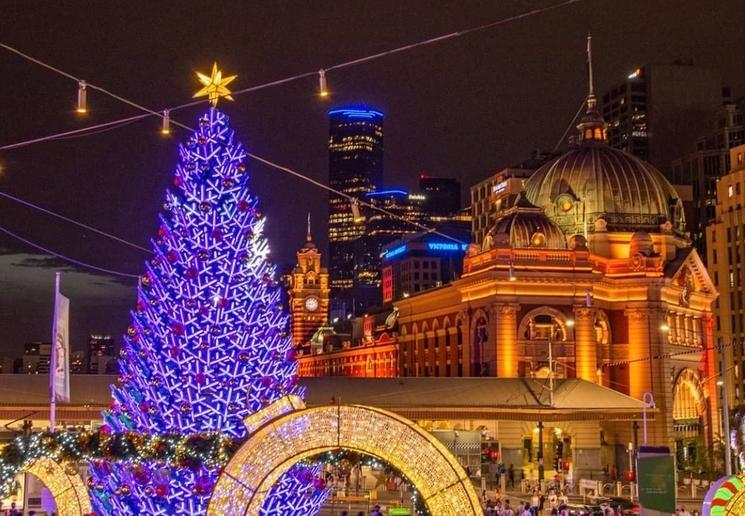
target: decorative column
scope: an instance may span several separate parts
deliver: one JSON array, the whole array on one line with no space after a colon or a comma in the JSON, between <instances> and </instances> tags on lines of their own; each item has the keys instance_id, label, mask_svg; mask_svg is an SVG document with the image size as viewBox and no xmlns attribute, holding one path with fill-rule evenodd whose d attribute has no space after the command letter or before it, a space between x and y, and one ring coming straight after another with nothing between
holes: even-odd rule
<instances>
[{"instance_id":1,"label":"decorative column","mask_svg":"<svg viewBox=\"0 0 745 516\"><path fill-rule=\"evenodd\" d=\"M629 352L628 358L631 362L629 366L629 396L641 400L644 392L651 391L651 371L649 358L650 350L650 334L648 309L640 308L626 309L628 320Z\"/></svg>"},{"instance_id":2,"label":"decorative column","mask_svg":"<svg viewBox=\"0 0 745 516\"><path fill-rule=\"evenodd\" d=\"M595 383L597 382L597 342L595 330L596 309L592 307L581 306L574 306L575 320L574 332L575 338L575 346L576 376L584 380Z\"/></svg>"},{"instance_id":3,"label":"decorative column","mask_svg":"<svg viewBox=\"0 0 745 516\"><path fill-rule=\"evenodd\" d=\"M497 307L496 338L496 348L497 376L504 378L516 378L518 375L518 364L517 359L518 355L517 342L517 313L519 309L519 305L513 304L504 304Z\"/></svg>"},{"instance_id":4,"label":"decorative column","mask_svg":"<svg viewBox=\"0 0 745 516\"><path fill-rule=\"evenodd\" d=\"M724 353L731 352L731 347L723 349L718 352L715 348L715 342L713 329L714 325L714 319L711 313L707 313L703 315L702 324L703 328L702 343L704 350L701 367L704 373L703 375L706 379L706 384L702 386L708 394L708 414L706 414L706 425L705 434L706 442L710 443L714 443L714 434L720 434L720 422L721 420L719 410L720 401L717 383L719 377L717 369L718 353ZM723 380L727 381L731 376L727 374ZM732 361L726 361L727 365Z\"/></svg>"}]
</instances>

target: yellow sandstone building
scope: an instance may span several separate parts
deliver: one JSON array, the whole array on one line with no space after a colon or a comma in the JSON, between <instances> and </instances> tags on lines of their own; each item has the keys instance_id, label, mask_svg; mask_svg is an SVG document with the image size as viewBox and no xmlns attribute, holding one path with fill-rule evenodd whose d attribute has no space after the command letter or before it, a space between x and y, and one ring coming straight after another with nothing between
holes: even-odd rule
<instances>
[{"instance_id":1,"label":"yellow sandstone building","mask_svg":"<svg viewBox=\"0 0 745 516\"><path fill-rule=\"evenodd\" d=\"M499 214L480 245L472 244L466 257L462 277L448 285L418 294L394 303L398 313L398 356L400 376L494 376L542 383L545 390L552 391L555 380L578 378L641 400L653 398L656 409L648 430L648 444L669 446L686 457L711 447L719 428L712 308L718 293L686 234L682 201L671 184L652 165L607 144L606 125L598 111L592 90L587 101L587 111L578 127L579 137L569 152L545 164L530 177L511 208ZM586 469L615 463L634 437L635 423L608 421L577 423L569 430L577 436L573 447L585 455ZM524 464L537 422L499 420L497 431L505 463ZM543 432L559 433L568 431L551 425L549 414L540 425ZM616 450L610 457L600 458L600 450L606 446Z\"/></svg>"}]
</instances>

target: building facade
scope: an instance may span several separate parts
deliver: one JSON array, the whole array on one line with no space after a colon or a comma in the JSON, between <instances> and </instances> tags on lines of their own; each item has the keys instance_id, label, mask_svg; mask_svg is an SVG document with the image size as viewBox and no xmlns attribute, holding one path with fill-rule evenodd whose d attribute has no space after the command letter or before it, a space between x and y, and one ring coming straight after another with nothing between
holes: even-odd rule
<instances>
[{"instance_id":1,"label":"building facade","mask_svg":"<svg viewBox=\"0 0 745 516\"><path fill-rule=\"evenodd\" d=\"M330 132L329 139L329 183L331 187L355 199L363 199L366 194L374 191L382 185L383 171L383 114L379 111L363 106L348 106L329 111ZM335 296L340 299L351 298L351 290L354 286L356 257L360 239L365 233L366 225L364 220L355 220L352 204L348 198L330 194L329 201L329 266L330 284Z\"/></svg>"},{"instance_id":2,"label":"building facade","mask_svg":"<svg viewBox=\"0 0 745 516\"><path fill-rule=\"evenodd\" d=\"M429 219L435 222L442 219L447 219L453 216L459 212L461 208L461 186L459 181L454 178L437 177L421 174L419 177L419 190L421 194L425 196L424 207Z\"/></svg>"},{"instance_id":3,"label":"building facade","mask_svg":"<svg viewBox=\"0 0 745 516\"><path fill-rule=\"evenodd\" d=\"M97 334L90 334L88 344L88 357L89 359L87 372L91 374L99 374L116 372L115 365L115 351L114 340L111 335Z\"/></svg>"},{"instance_id":4,"label":"building facade","mask_svg":"<svg viewBox=\"0 0 745 516\"><path fill-rule=\"evenodd\" d=\"M742 208L745 204L745 144L730 149L729 158L731 169L729 173L720 177L716 183L716 213L713 223L706 228L708 267L720 295L715 306L715 335L722 348L725 359L724 376L727 382L730 407L745 407L745 303L745 295L742 290L745 284L745 212Z\"/></svg>"},{"instance_id":5,"label":"building facade","mask_svg":"<svg viewBox=\"0 0 745 516\"><path fill-rule=\"evenodd\" d=\"M628 152L612 148L607 144L607 128L590 94L587 112L581 121L576 146L537 169L507 208L499 212L480 245L471 245L465 258L462 277L448 284L394 301L397 319L394 333L400 377L494 377L539 382L547 392L556 379L578 379L637 400L654 398L654 421L649 423L649 443L677 448L686 458L709 450L719 429L713 304L718 294L702 262L686 235L682 201L673 187L658 170ZM600 423L600 432L573 436L586 442L585 467L592 469L619 460L629 442L639 443L635 424ZM499 436L504 447L517 450L534 437L533 427L516 425L513 433ZM335 350L334 360L341 364L354 353L356 362L365 363L364 348L352 350ZM540 432L572 432L548 421L539 421ZM326 360L322 355L307 358L309 362Z\"/></svg>"},{"instance_id":6,"label":"building facade","mask_svg":"<svg viewBox=\"0 0 745 516\"><path fill-rule=\"evenodd\" d=\"M707 122L729 97L729 90L722 87L722 80L720 76L702 67L694 66L691 60L682 59L669 64L649 64L639 67L622 82L602 94L602 113L608 124L609 143L612 147L624 150L654 165L669 177L671 162L691 149L697 138L707 130Z\"/></svg>"},{"instance_id":7,"label":"building facade","mask_svg":"<svg viewBox=\"0 0 745 516\"><path fill-rule=\"evenodd\" d=\"M328 324L329 304L329 272L321 263L321 254L312 240L310 221L310 215L308 215L308 225L305 245L297 253L297 264L290 274L288 290L293 342L295 346L301 346L306 344L320 327Z\"/></svg>"},{"instance_id":8,"label":"building facade","mask_svg":"<svg viewBox=\"0 0 745 516\"><path fill-rule=\"evenodd\" d=\"M470 192L472 219L471 239L473 243L480 245L494 221L498 213L510 206L512 202L523 188L523 183L536 169L528 168L511 167L502 170L471 187Z\"/></svg>"},{"instance_id":9,"label":"building facade","mask_svg":"<svg viewBox=\"0 0 745 516\"><path fill-rule=\"evenodd\" d=\"M717 195L717 185L719 178L730 171L730 149L745 142L745 100L742 99L734 103L729 103L719 110L709 130L709 134L698 138L695 145L695 150L672 162L673 183L684 185L691 185L693 204L692 216L688 226L694 244L702 257L707 256L705 231L706 226L712 223L716 217Z\"/></svg>"}]
</instances>

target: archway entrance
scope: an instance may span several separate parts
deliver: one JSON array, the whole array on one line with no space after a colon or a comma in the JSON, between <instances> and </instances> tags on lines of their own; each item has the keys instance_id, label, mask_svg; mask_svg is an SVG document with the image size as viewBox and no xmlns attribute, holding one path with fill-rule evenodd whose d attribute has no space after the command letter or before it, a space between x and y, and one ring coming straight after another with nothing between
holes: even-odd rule
<instances>
[{"instance_id":1,"label":"archway entrance","mask_svg":"<svg viewBox=\"0 0 745 516\"><path fill-rule=\"evenodd\" d=\"M307 409L298 397L286 397L245 420L251 435L226 466L217 483L208 508L208 515L238 514L245 515L258 515L271 488L282 475L296 463L330 450L347 449L374 456L400 471L414 484L431 513L440 516L462 516L482 514L479 498L465 471L442 443L412 422L385 410L359 405L331 405Z\"/></svg>"},{"instance_id":2,"label":"archway entrance","mask_svg":"<svg viewBox=\"0 0 745 516\"><path fill-rule=\"evenodd\" d=\"M50 492L55 502L58 516L83 516L93 511L86 485L72 464L61 464L49 458L42 458L33 462L29 467L25 468L23 472L31 474L38 478Z\"/></svg>"}]
</instances>

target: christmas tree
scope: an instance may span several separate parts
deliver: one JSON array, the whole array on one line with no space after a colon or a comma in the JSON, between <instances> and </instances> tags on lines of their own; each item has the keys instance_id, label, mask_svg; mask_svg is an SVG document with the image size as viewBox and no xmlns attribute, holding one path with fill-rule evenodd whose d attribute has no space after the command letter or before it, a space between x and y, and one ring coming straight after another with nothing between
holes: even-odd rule
<instances>
[{"instance_id":1,"label":"christmas tree","mask_svg":"<svg viewBox=\"0 0 745 516\"><path fill-rule=\"evenodd\" d=\"M129 431L153 434L193 434L214 432L239 439L247 434L242 419L289 393L303 395L297 383L297 365L287 328L288 318L282 309L274 268L267 259L269 248L262 234L265 222L256 199L248 190L247 154L228 125L228 117L213 107L198 120L198 127L179 150L179 161L173 179L174 190L167 192L157 236L152 243L154 253L139 281L137 302L119 358L119 376L110 407L103 415L106 425L116 432ZM219 471L199 461L178 468L153 461L142 464L102 462L92 463L91 494L98 512L106 514L204 514ZM312 486L319 467L295 466L275 485L262 514L315 514L327 495Z\"/></svg>"}]
</instances>

